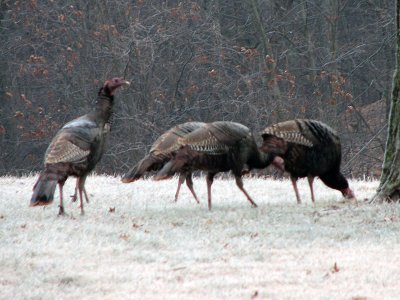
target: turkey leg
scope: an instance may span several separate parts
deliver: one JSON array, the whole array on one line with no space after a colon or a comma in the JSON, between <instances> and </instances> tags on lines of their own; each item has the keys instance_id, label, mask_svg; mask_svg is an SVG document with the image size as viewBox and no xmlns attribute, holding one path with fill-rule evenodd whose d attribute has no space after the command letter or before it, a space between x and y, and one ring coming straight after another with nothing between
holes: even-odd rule
<instances>
[{"instance_id":1,"label":"turkey leg","mask_svg":"<svg viewBox=\"0 0 400 300\"><path fill-rule=\"evenodd\" d=\"M290 176L291 181L296 195L297 203L300 204L301 204L301 200L299 194L299 192L297 186L297 178L295 177Z\"/></svg>"},{"instance_id":2,"label":"turkey leg","mask_svg":"<svg viewBox=\"0 0 400 300\"><path fill-rule=\"evenodd\" d=\"M308 178L307 176L308 182L310 187L311 195L313 206L315 206L315 201L313 187L314 176L309 175Z\"/></svg>"},{"instance_id":3,"label":"turkey leg","mask_svg":"<svg viewBox=\"0 0 400 300\"><path fill-rule=\"evenodd\" d=\"M217 174L213 173L208 173L206 177L207 186L208 200L208 207L210 211L212 207L211 192L211 185L213 184L214 176Z\"/></svg>"},{"instance_id":4,"label":"turkey leg","mask_svg":"<svg viewBox=\"0 0 400 300\"><path fill-rule=\"evenodd\" d=\"M63 183L59 183L59 189L60 197L59 214L57 215L63 216L61 215L65 215L65 213L63 205Z\"/></svg>"},{"instance_id":5,"label":"turkey leg","mask_svg":"<svg viewBox=\"0 0 400 300\"><path fill-rule=\"evenodd\" d=\"M240 176L236 176L235 179L236 179L236 183L240 190L244 193L248 200L251 204L253 207L257 207L257 205L252 199L246 191L243 186L243 182L241 177Z\"/></svg>"},{"instance_id":6,"label":"turkey leg","mask_svg":"<svg viewBox=\"0 0 400 300\"><path fill-rule=\"evenodd\" d=\"M186 183L188 187L195 199L198 204L200 203L195 192L193 186L192 175L190 172L186 177Z\"/></svg>"}]
</instances>

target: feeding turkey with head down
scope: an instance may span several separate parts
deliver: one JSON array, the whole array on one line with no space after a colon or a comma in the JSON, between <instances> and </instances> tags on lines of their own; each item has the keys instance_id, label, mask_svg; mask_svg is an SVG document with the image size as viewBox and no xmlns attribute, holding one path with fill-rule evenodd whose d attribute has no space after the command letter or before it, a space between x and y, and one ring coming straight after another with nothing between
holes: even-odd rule
<instances>
[{"instance_id":1,"label":"feeding turkey with head down","mask_svg":"<svg viewBox=\"0 0 400 300\"><path fill-rule=\"evenodd\" d=\"M319 121L306 119L297 119L274 124L264 129L261 133L263 139L263 143L260 149L265 152L275 156L275 160L281 160L285 171L289 173L292 184L295 191L297 202L301 204L297 183L298 178L307 177L310 186L312 202L315 203L313 184L314 178L318 176L324 184L331 188L338 190L342 193L345 198L355 198L353 191L350 188L347 180L340 171L341 157L341 146L340 139L336 132L329 126Z\"/></svg>"}]
</instances>

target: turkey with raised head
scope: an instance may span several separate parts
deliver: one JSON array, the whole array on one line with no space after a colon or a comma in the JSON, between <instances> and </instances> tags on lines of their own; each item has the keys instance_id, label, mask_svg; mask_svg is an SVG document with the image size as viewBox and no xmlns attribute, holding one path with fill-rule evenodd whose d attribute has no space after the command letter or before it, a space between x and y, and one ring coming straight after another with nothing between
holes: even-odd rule
<instances>
[{"instance_id":1,"label":"turkey with raised head","mask_svg":"<svg viewBox=\"0 0 400 300\"><path fill-rule=\"evenodd\" d=\"M296 195L297 202L301 203L297 185L298 178L307 177L310 186L312 202L315 203L313 184L314 178L318 176L328 187L338 190L347 198L354 198L354 193L350 188L347 180L340 171L341 157L341 145L339 137L335 131L327 125L319 121L307 119L296 119L275 124L264 129L261 134L263 138L263 143L260 149L275 156L275 160L283 160L284 169L290 174L291 181Z\"/></svg>"},{"instance_id":2,"label":"turkey with raised head","mask_svg":"<svg viewBox=\"0 0 400 300\"><path fill-rule=\"evenodd\" d=\"M158 171L169 161L173 158L173 154L179 149L180 145L177 143L178 139L205 125L207 123L197 122L185 122L187 123L180 124L171 128L160 136L153 144L149 153L126 173L121 180L125 183L129 183L139 179L149 172L154 171ZM188 187L198 204L199 202L197 196L194 191L193 187L192 174L190 171L186 172L182 171L179 177L177 190L175 196L175 201L177 201L181 185L185 180Z\"/></svg>"},{"instance_id":3,"label":"turkey with raised head","mask_svg":"<svg viewBox=\"0 0 400 300\"><path fill-rule=\"evenodd\" d=\"M110 129L110 119L114 102L114 93L117 88L123 85L128 85L129 82L120 78L113 78L113 79L105 81L104 85L100 88L94 108L87 114L71 121L66 124L60 129L51 142L46 151L44 161L44 169L40 174L38 179L33 188L33 194L30 202L30 206L34 206L49 205L53 201L55 189L59 184L60 196L59 215L64 214L63 197L63 186L69 175L77 177L75 192L73 199L75 201L79 191L81 213L84 214L82 195L82 191L88 203L88 197L84 185L88 173L93 170L97 163L101 158L104 151L105 139Z\"/></svg>"},{"instance_id":4,"label":"turkey with raised head","mask_svg":"<svg viewBox=\"0 0 400 300\"><path fill-rule=\"evenodd\" d=\"M155 177L156 180L166 179L172 176L177 172L189 172L193 170L203 170L208 172L206 177L208 197L208 206L211 210L211 187L215 175L219 172L223 172L232 171L235 177L237 186L245 195L253 207L257 206L244 188L241 176L245 166L249 169L256 168L266 168L272 161L272 156L268 154L260 152L257 146L251 131L245 126L238 123L222 121L210 123L178 139L179 148L172 159L159 171Z\"/></svg>"}]
</instances>

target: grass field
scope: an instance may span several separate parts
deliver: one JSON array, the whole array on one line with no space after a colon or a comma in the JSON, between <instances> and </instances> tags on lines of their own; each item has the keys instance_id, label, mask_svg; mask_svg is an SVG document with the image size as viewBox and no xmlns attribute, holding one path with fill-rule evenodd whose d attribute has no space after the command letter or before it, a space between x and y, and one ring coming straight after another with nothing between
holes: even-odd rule
<instances>
[{"instance_id":1,"label":"grass field","mask_svg":"<svg viewBox=\"0 0 400 300\"><path fill-rule=\"evenodd\" d=\"M290 182L245 178L244 185L259 207L253 209L232 180L216 180L213 186L213 211L207 211L205 178L194 179L194 185L202 204L197 205L186 187L182 187L181 196L177 204L173 202L177 179L158 182L148 180L127 184L121 184L118 177L90 176L86 186L92 201L85 206L86 214L81 216L77 203L66 202L65 208L68 216L58 217L57 201L48 207L27 207L36 177L19 178L7 177L0 178L0 299L355 299L398 299L400 294L400 206L396 204L372 205L362 200L373 195L378 183L374 181L350 181L360 203L343 203L340 193L327 188L316 180L316 208L312 207L306 180L299 181L303 204L297 206ZM73 192L74 180L69 179L65 187L65 198Z\"/></svg>"}]
</instances>

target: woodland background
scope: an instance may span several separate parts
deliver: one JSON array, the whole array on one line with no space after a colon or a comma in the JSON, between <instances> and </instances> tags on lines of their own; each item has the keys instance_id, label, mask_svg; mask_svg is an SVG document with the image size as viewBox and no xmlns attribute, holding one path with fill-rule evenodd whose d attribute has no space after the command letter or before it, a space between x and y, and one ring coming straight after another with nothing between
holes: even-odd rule
<instances>
[{"instance_id":1,"label":"woodland background","mask_svg":"<svg viewBox=\"0 0 400 300\"><path fill-rule=\"evenodd\" d=\"M379 176L384 152L393 71L395 66L395 1L382 0L206 0L200 1L111 0L89 1L67 0L0 0L0 175L21 175L42 169L44 151L53 136L65 122L88 112L104 79L122 75L133 84L117 92L113 129L107 152L96 169L98 173L119 174L125 171L148 151L152 143L160 134L173 125L191 120L209 121L228 120L240 122L250 127L256 134L269 124L294 118L311 118L324 121L337 130L342 138L343 158L342 168L347 177Z\"/></svg>"}]
</instances>

